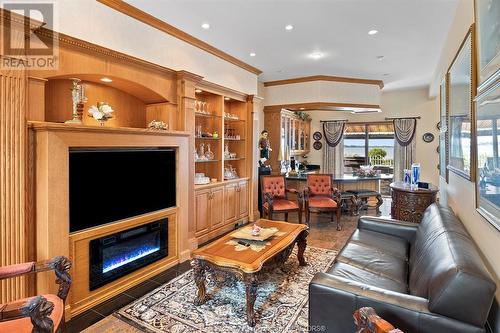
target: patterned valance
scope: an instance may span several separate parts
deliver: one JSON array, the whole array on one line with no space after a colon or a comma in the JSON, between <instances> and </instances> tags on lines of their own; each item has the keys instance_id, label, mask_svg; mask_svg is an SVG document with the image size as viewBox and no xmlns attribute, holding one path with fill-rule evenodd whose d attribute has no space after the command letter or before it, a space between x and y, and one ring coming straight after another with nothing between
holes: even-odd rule
<instances>
[{"instance_id":1,"label":"patterned valance","mask_svg":"<svg viewBox=\"0 0 500 333\"><path fill-rule=\"evenodd\" d=\"M323 123L323 131L326 143L331 147L336 147L342 140L345 128L346 120L340 120L336 121L329 121Z\"/></svg>"},{"instance_id":2,"label":"patterned valance","mask_svg":"<svg viewBox=\"0 0 500 333\"><path fill-rule=\"evenodd\" d=\"M395 137L398 144L404 147L410 144L415 136L417 119L415 118L400 118L393 120L394 126Z\"/></svg>"}]
</instances>

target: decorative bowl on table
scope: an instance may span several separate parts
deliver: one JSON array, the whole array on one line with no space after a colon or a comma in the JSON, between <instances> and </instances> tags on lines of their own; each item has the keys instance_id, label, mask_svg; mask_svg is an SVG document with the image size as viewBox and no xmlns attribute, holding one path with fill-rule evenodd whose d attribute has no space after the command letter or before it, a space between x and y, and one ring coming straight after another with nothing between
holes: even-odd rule
<instances>
[{"instance_id":1,"label":"decorative bowl on table","mask_svg":"<svg viewBox=\"0 0 500 333\"><path fill-rule=\"evenodd\" d=\"M253 226L247 226L237 230L230 235L234 238L249 240L259 241L263 241L269 238L274 235L279 231L278 229L273 227L269 228L260 228L260 231L257 236L253 234Z\"/></svg>"}]
</instances>

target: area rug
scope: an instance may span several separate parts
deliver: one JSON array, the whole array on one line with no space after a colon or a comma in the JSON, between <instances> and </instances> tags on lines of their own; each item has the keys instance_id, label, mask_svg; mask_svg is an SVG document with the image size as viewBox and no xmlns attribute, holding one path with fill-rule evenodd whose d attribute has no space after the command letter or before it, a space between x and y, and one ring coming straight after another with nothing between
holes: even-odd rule
<instances>
[{"instance_id":1,"label":"area rug","mask_svg":"<svg viewBox=\"0 0 500 333\"><path fill-rule=\"evenodd\" d=\"M230 287L218 283L208 275L207 280L207 291L210 298L206 303L200 306L194 305L193 301L197 291L192 269L118 311L115 316L140 329L147 332L252 332L307 332L308 320L308 284L316 273L324 271L332 264L337 251L312 247L308 247L305 253L307 266L299 266L296 254L296 248L282 268L264 275L258 288L258 293L254 308L257 318L257 324L253 329L246 324L246 307L245 288L243 283L238 281Z\"/></svg>"}]
</instances>

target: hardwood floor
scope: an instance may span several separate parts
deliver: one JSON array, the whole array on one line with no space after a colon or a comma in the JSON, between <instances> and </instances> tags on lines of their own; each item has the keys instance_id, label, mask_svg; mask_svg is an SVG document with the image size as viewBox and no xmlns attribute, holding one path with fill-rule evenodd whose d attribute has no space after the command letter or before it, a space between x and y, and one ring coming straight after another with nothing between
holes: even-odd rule
<instances>
[{"instance_id":1,"label":"hardwood floor","mask_svg":"<svg viewBox=\"0 0 500 333\"><path fill-rule=\"evenodd\" d=\"M112 313L122 307L190 269L189 260L157 276L94 308L76 317L69 322L68 327L68 333L79 332L92 333L113 332L136 333L143 332L113 316ZM358 216L342 215L341 223L343 227L341 231L336 231L336 223L330 223L330 215L322 214L311 214L310 233L307 240L309 246L340 250L344 245L357 227ZM381 212L381 216L390 216L390 197L384 197L384 203L380 208ZM375 209L370 209L367 211L361 211L359 215L375 215ZM297 218L296 214L290 214L289 222L297 222ZM279 220L284 217L278 215L275 218Z\"/></svg>"}]
</instances>

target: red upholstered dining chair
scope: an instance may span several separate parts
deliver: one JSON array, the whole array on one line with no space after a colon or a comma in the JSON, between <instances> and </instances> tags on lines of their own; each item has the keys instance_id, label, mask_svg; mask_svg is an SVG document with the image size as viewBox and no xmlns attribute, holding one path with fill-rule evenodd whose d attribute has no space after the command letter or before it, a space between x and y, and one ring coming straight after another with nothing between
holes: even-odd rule
<instances>
[{"instance_id":1,"label":"red upholstered dining chair","mask_svg":"<svg viewBox=\"0 0 500 333\"><path fill-rule=\"evenodd\" d=\"M298 212L298 222L302 224L302 210L300 201L301 199L301 195L296 189L287 189L286 186L285 177L281 176L263 176L261 185L263 200L263 209L265 214L267 214L268 218L272 220L274 213L284 213L285 217L285 221L288 221L288 213L293 212ZM293 193L297 195L296 201L288 200L287 193Z\"/></svg>"},{"instance_id":2,"label":"red upholstered dining chair","mask_svg":"<svg viewBox=\"0 0 500 333\"><path fill-rule=\"evenodd\" d=\"M66 257L59 256L50 260L39 262L32 262L0 267L0 280L11 278L27 274L55 270L56 282L59 286L58 295L49 294L22 299L0 305L0 332L32 333L30 332L48 333L65 331L64 304L71 285L71 278L69 274L71 263Z\"/></svg>"},{"instance_id":3,"label":"red upholstered dining chair","mask_svg":"<svg viewBox=\"0 0 500 333\"><path fill-rule=\"evenodd\" d=\"M310 222L310 212L330 212L332 221L333 222L334 213L336 213L337 225L337 230L341 230L340 220L341 218L341 196L340 191L332 186L332 175L328 174L309 174L307 177L307 186L304 192L304 197L306 220L308 226Z\"/></svg>"}]
</instances>

